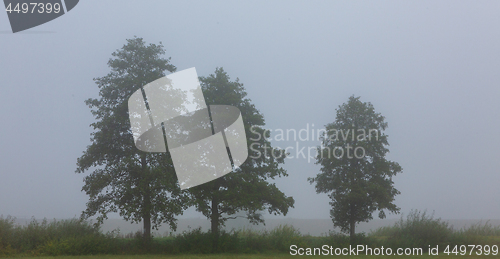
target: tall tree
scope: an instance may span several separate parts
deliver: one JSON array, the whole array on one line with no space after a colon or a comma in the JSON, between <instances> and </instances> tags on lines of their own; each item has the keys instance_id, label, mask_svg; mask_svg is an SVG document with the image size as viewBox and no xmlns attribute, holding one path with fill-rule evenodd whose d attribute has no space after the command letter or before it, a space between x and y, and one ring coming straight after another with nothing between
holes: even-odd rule
<instances>
[{"instance_id":1,"label":"tall tree","mask_svg":"<svg viewBox=\"0 0 500 259\"><path fill-rule=\"evenodd\" d=\"M235 106L241 111L249 147L249 158L238 168L226 175L209 182L189 189L196 209L211 221L211 231L214 236L213 241L213 252L217 251L219 230L228 219L233 219L237 217L245 217L255 224L264 222L261 212L267 209L269 213L286 215L289 207L293 207L294 199L281 192L275 184L267 181L276 177L287 176L286 171L280 167L284 160L283 150L274 149L264 136L264 129L262 128L265 124L263 115L258 111L248 98L245 89L238 79L231 81L227 73L221 68L217 68L215 72L207 77L200 77L200 82L207 105L218 104Z\"/></svg>"},{"instance_id":2,"label":"tall tree","mask_svg":"<svg viewBox=\"0 0 500 259\"><path fill-rule=\"evenodd\" d=\"M360 102L360 97L351 96L348 101L336 110L336 120L332 123L326 125L326 132L322 137L322 146L318 147L317 164L321 164L321 171L316 177L308 179L311 184L316 183L316 193L328 193L331 203L330 215L335 227L340 227L343 232L349 233L352 241L355 235L355 225L360 222L367 222L373 218L372 214L378 209L380 218L385 218L385 209L396 214L400 210L394 203L394 197L400 193L394 186L392 177L403 170L397 162L388 161L385 157L389 151L386 146L388 146L387 135L382 132L389 126L380 113L376 113L372 104Z\"/></svg>"},{"instance_id":3,"label":"tall tree","mask_svg":"<svg viewBox=\"0 0 500 259\"><path fill-rule=\"evenodd\" d=\"M127 44L112 54L113 58L109 60L108 65L112 70L106 76L94 79L100 90L98 99L89 99L85 102L90 108L97 122L90 124L94 131L91 135L91 143L77 161L77 173L92 172L84 178L83 191L90 196L86 209L82 214L82 218L87 218L98 214L98 223L102 223L109 213L118 213L126 220L133 222L143 222L144 234L145 239L150 237L152 228L157 228L162 223L167 222L174 230L176 226L175 216L182 213L186 206L185 196L181 193L169 153L149 153L138 150L135 146L130 126L128 110L128 99L136 91L148 83L164 76L166 71L174 72L177 68L170 63L170 58L161 57L165 54L164 45L146 44L142 38L127 39Z\"/></svg>"}]
</instances>

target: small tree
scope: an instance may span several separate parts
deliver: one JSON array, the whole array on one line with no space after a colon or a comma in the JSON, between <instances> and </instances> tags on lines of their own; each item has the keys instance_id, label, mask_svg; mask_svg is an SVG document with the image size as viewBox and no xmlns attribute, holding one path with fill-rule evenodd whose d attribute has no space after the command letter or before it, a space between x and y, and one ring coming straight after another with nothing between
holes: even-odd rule
<instances>
[{"instance_id":1,"label":"small tree","mask_svg":"<svg viewBox=\"0 0 500 259\"><path fill-rule=\"evenodd\" d=\"M87 148L83 155L77 161L77 173L83 173L89 169L93 172L84 178L85 183L82 189L90 198L87 204L87 208L82 214L82 218L87 218L98 214L98 223L102 223L109 213L117 212L126 220L133 222L143 222L144 238L150 238L152 227L157 228L160 224L165 222L169 223L171 228L175 229L176 225L174 216L182 213L187 206L185 198L180 191L171 158L169 153L149 153L141 151L135 147L130 125L128 110L128 99L136 91L148 83L164 76L165 71L175 72L176 67L170 64L170 60L162 57L165 53L163 45L146 45L142 38L128 39L126 45L112 54L113 58L107 62L112 71L104 77L94 79L100 90L100 99L89 99L85 102L91 109L97 121L91 124L95 131L91 138L92 143Z\"/></svg>"},{"instance_id":2,"label":"small tree","mask_svg":"<svg viewBox=\"0 0 500 259\"><path fill-rule=\"evenodd\" d=\"M386 160L385 155L390 151L385 147L388 146L387 136L382 132L388 127L381 113L376 113L372 104L360 102L359 97L351 96L348 101L336 110L336 120L326 126L326 132L322 137L322 146L318 147L317 164L321 164L321 171L316 177L308 179L311 184L316 183L316 193L328 193L331 207L330 214L335 227L340 227L343 232L349 233L352 241L355 235L355 225L360 222L367 222L373 218L372 214L378 209L380 218L385 218L385 209L396 214L400 210L394 203L394 197L400 193L393 185L392 177L403 170L398 163Z\"/></svg>"},{"instance_id":3,"label":"small tree","mask_svg":"<svg viewBox=\"0 0 500 259\"><path fill-rule=\"evenodd\" d=\"M237 217L245 217L255 224L265 222L260 212L267 209L269 213L286 215L289 207L293 207L294 201L293 197L288 197L273 184L266 181L276 177L287 176L286 171L278 165L284 162L285 155L275 155L284 153L282 150L273 149L270 144L264 136L264 119L262 115L246 96L247 94L243 86L238 79L232 82L226 72L221 68L217 68L214 74L207 77L200 77L200 81L207 105L218 104L235 106L241 111L249 147L249 158L236 170L212 181L189 189L196 209L211 221L211 231L213 235L213 251L217 252L219 229L229 219L233 219ZM255 132L260 133L260 138L251 140L252 136L255 137ZM245 216L233 216L239 212L246 212Z\"/></svg>"}]
</instances>

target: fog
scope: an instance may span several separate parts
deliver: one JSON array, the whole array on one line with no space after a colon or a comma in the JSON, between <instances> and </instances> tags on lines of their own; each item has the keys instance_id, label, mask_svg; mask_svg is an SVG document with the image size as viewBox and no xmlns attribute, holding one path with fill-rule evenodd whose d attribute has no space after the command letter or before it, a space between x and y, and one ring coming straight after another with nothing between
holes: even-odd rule
<instances>
[{"instance_id":1,"label":"fog","mask_svg":"<svg viewBox=\"0 0 500 259\"><path fill-rule=\"evenodd\" d=\"M231 1L107 1L85 0L62 17L24 32L12 34L6 12L0 11L0 214L26 218L65 218L78 217L89 199L81 190L84 174L76 174L76 160L90 143L91 124L95 120L83 100L98 97L98 89L92 78L104 76L110 71L107 65L112 53L134 36L141 37L149 44L162 42L171 61L180 70L195 67L199 76L207 76L221 66L234 79L239 78L244 85L249 97L266 119L266 127L276 134L277 129L316 132L335 119L335 110L352 95L360 96L362 102L371 102L388 123L389 159L403 166L403 173L394 178L395 186L401 193L395 200L404 216L413 209L426 210L443 219L500 219L500 133L500 86L500 15L500 2L492 1ZM290 176L276 180L277 186L286 194L294 197L296 204L285 217L297 219L328 219L330 207L327 194L317 194L306 178L316 176L320 167L307 157L307 148L319 145L317 137L302 139L272 137L273 145L289 149L293 156L283 166ZM191 208L181 218L204 217ZM305 156L295 153L305 146ZM388 220L401 216L388 214Z\"/></svg>"}]
</instances>

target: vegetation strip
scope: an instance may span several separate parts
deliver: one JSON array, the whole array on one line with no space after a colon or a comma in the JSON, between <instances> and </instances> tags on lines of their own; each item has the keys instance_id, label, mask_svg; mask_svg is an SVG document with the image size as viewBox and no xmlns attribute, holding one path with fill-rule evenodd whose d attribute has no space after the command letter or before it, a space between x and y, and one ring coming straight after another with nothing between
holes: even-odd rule
<instances>
[{"instance_id":1,"label":"vegetation strip","mask_svg":"<svg viewBox=\"0 0 500 259\"><path fill-rule=\"evenodd\" d=\"M307 248L321 247L325 245L337 248L346 248L350 245L360 245L373 248L381 247L390 248L394 251L398 248L422 248L425 257L429 247L439 247L439 253L445 255L447 245L451 256L456 255L452 253L455 245L460 253L460 246L476 245L491 246L500 245L500 227L488 223L472 225L467 228L457 230L441 219L435 219L425 212L413 211L407 216L392 226L380 228L368 234L357 234L354 240L350 240L349 236L339 233L331 232L322 236L303 235L292 226L286 225L278 227L270 231L252 231L247 229L220 232L218 245L219 253L216 258L235 258L275 258L290 256L292 246ZM14 218L1 216L0 221L0 257L75 255L119 255L122 259L127 254L133 258L162 258L162 255L183 255L179 258L200 258L199 254L212 254L212 233L208 232L202 232L200 228L174 235L153 238L150 244L145 243L140 231L133 237L113 232L105 234L100 232L99 228L86 221L74 219L69 220L53 221L44 220L40 221L32 220L26 227L14 224ZM468 249L467 254L460 258L470 258ZM131 256L140 254L149 255L145 257Z\"/></svg>"}]
</instances>

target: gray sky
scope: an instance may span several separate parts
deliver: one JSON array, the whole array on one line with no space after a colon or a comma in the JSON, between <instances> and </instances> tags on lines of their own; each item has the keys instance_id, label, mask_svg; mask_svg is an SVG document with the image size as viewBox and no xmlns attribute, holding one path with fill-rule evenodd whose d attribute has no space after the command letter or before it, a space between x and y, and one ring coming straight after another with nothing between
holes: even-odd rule
<instances>
[{"instance_id":1,"label":"gray sky","mask_svg":"<svg viewBox=\"0 0 500 259\"><path fill-rule=\"evenodd\" d=\"M83 175L75 174L76 160L90 143L92 116L84 100L99 95L92 78L108 74L107 62L113 52L135 35L150 43L162 42L178 71L196 66L199 76L207 76L221 65L233 79L240 78L254 104L264 114L269 129L304 129L308 125L317 129L335 120L335 109L353 94L374 105L375 109L387 118L390 148L389 159L399 163L405 172L395 177L395 187L401 191L395 202L406 215L411 209L435 211L435 216L450 219L500 219L500 159L499 154L500 98L500 30L499 1L381 1L377 2L337 1L110 1L84 0L63 17L24 32L12 34L6 13L0 11L0 162L0 214L20 217L61 218L79 216L89 198L81 191ZM307 180L319 171L319 166L302 158L287 160L285 165L290 177L276 181L278 186L297 201L287 216L296 218L329 218L329 200L325 194L317 194ZM294 141L273 141L274 145L284 147L297 145ZM299 146L316 146L320 142L304 140ZM191 209L185 217L203 217Z\"/></svg>"}]
</instances>

